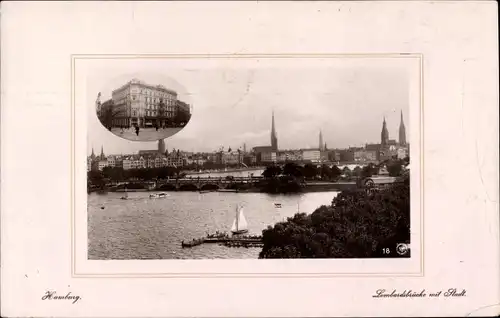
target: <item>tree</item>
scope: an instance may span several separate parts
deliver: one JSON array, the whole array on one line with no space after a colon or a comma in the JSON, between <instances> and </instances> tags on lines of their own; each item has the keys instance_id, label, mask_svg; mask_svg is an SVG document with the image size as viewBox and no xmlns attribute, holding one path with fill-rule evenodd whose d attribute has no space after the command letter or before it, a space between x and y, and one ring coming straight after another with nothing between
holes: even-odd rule
<instances>
[{"instance_id":1,"label":"tree","mask_svg":"<svg viewBox=\"0 0 500 318\"><path fill-rule=\"evenodd\" d=\"M370 164L364 167L363 168L361 171L361 177L366 178L366 177L370 177L376 174L377 174L377 169L374 164L370 163Z\"/></svg>"},{"instance_id":2,"label":"tree","mask_svg":"<svg viewBox=\"0 0 500 318\"><path fill-rule=\"evenodd\" d=\"M352 173L353 171L353 175L357 176L361 176L361 173L362 169L358 166L357 166L353 169Z\"/></svg>"},{"instance_id":3,"label":"tree","mask_svg":"<svg viewBox=\"0 0 500 318\"><path fill-rule=\"evenodd\" d=\"M312 164L306 164L303 169L304 177L307 179L313 179L319 174L316 166Z\"/></svg>"},{"instance_id":4,"label":"tree","mask_svg":"<svg viewBox=\"0 0 500 318\"><path fill-rule=\"evenodd\" d=\"M278 223L263 230L263 248L258 258L362 258L383 257L382 250L388 248L393 252L392 256L398 256L394 252L397 243L410 241L410 203L409 182L404 182L395 184L389 188L372 194L358 190L344 191L334 198L331 205L320 207L310 215L299 213L283 222Z\"/></svg>"},{"instance_id":5,"label":"tree","mask_svg":"<svg viewBox=\"0 0 500 318\"><path fill-rule=\"evenodd\" d=\"M335 165L331 168L332 174L332 179L336 180L336 179L340 178L339 177L342 173L342 171Z\"/></svg>"},{"instance_id":6,"label":"tree","mask_svg":"<svg viewBox=\"0 0 500 318\"><path fill-rule=\"evenodd\" d=\"M402 169L402 163L398 160L387 165L387 169L389 173L390 176L396 177L401 175Z\"/></svg>"},{"instance_id":7,"label":"tree","mask_svg":"<svg viewBox=\"0 0 500 318\"><path fill-rule=\"evenodd\" d=\"M95 185L101 187L101 188L105 186L105 182L103 174L99 171L95 170L90 170L87 175L88 181L90 181L90 184Z\"/></svg>"},{"instance_id":8,"label":"tree","mask_svg":"<svg viewBox=\"0 0 500 318\"><path fill-rule=\"evenodd\" d=\"M276 165L271 165L267 167L266 168L262 174L266 179L275 178L281 174L282 172L282 170L280 166Z\"/></svg>"},{"instance_id":9,"label":"tree","mask_svg":"<svg viewBox=\"0 0 500 318\"><path fill-rule=\"evenodd\" d=\"M323 164L321 167L320 174L322 179L326 180L330 180L332 178L333 174L331 168L327 165Z\"/></svg>"},{"instance_id":10,"label":"tree","mask_svg":"<svg viewBox=\"0 0 500 318\"><path fill-rule=\"evenodd\" d=\"M283 170L283 174L289 176L295 177L298 178L303 177L303 168L295 163L291 162L285 164Z\"/></svg>"},{"instance_id":11,"label":"tree","mask_svg":"<svg viewBox=\"0 0 500 318\"><path fill-rule=\"evenodd\" d=\"M111 100L108 105L103 105L103 108L101 112L101 117L99 118L101 122L101 124L109 130L113 127L114 123L114 119L115 119L119 118L122 114L122 109L120 108L115 107L115 106Z\"/></svg>"},{"instance_id":12,"label":"tree","mask_svg":"<svg viewBox=\"0 0 500 318\"><path fill-rule=\"evenodd\" d=\"M185 123L189 122L191 115L190 113L180 109L176 112L176 114L174 118L174 123L178 124Z\"/></svg>"}]
</instances>

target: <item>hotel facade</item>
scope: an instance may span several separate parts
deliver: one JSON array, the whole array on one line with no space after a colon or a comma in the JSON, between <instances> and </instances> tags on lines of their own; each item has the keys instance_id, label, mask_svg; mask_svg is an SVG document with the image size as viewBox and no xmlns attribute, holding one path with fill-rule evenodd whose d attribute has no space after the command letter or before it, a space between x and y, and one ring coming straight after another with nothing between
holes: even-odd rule
<instances>
[{"instance_id":1,"label":"hotel facade","mask_svg":"<svg viewBox=\"0 0 500 318\"><path fill-rule=\"evenodd\" d=\"M176 91L167 88L161 85L151 85L136 79L133 79L124 85L112 91L112 98L101 105L99 100L97 105L98 113L102 122L106 113L111 113L112 118L110 124L113 127L129 127L137 125L142 128L158 126L162 127L173 121L179 111L190 114L190 106L184 102L178 100L178 95Z\"/></svg>"}]
</instances>

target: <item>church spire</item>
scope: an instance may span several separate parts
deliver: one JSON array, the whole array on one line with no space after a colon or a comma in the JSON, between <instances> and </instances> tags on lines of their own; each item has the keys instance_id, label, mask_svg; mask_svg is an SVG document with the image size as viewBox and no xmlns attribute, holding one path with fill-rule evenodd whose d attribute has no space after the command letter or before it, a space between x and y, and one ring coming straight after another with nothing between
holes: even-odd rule
<instances>
[{"instance_id":1,"label":"church spire","mask_svg":"<svg viewBox=\"0 0 500 318\"><path fill-rule=\"evenodd\" d=\"M322 151L324 150L324 146L323 139L322 131L320 129L319 136L319 150Z\"/></svg>"},{"instance_id":2,"label":"church spire","mask_svg":"<svg viewBox=\"0 0 500 318\"><path fill-rule=\"evenodd\" d=\"M95 155L93 147L92 148L92 152L90 157L92 158L90 159L95 159Z\"/></svg>"},{"instance_id":3,"label":"church spire","mask_svg":"<svg viewBox=\"0 0 500 318\"><path fill-rule=\"evenodd\" d=\"M389 137L389 133L388 133L386 121L385 117L384 115L383 124L381 135L381 146L384 147L388 145Z\"/></svg>"},{"instance_id":4,"label":"church spire","mask_svg":"<svg viewBox=\"0 0 500 318\"><path fill-rule=\"evenodd\" d=\"M105 156L103 150L103 146L101 146L101 150L100 159L103 160L105 159Z\"/></svg>"},{"instance_id":5,"label":"church spire","mask_svg":"<svg viewBox=\"0 0 500 318\"><path fill-rule=\"evenodd\" d=\"M275 126L274 113L274 109L272 112L272 119L271 136L271 145L272 151L277 151L278 149L278 143L276 131Z\"/></svg>"},{"instance_id":6,"label":"church spire","mask_svg":"<svg viewBox=\"0 0 500 318\"><path fill-rule=\"evenodd\" d=\"M399 131L399 143L401 146L405 146L406 144L406 132L404 123L402 109L401 111L401 115Z\"/></svg>"}]
</instances>

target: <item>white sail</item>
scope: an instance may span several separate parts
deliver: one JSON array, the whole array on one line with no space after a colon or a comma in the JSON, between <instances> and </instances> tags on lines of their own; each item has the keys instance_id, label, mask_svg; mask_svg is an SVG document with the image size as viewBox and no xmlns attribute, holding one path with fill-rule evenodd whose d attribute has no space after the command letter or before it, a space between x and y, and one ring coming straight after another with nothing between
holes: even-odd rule
<instances>
[{"instance_id":1,"label":"white sail","mask_svg":"<svg viewBox=\"0 0 500 318\"><path fill-rule=\"evenodd\" d=\"M236 218L233 222L231 229L232 232L235 232L236 230Z\"/></svg>"},{"instance_id":2,"label":"white sail","mask_svg":"<svg viewBox=\"0 0 500 318\"><path fill-rule=\"evenodd\" d=\"M248 225L244 215L243 212L243 208L240 208L238 222L238 226L237 230L241 231L242 230L246 230L248 229Z\"/></svg>"}]
</instances>

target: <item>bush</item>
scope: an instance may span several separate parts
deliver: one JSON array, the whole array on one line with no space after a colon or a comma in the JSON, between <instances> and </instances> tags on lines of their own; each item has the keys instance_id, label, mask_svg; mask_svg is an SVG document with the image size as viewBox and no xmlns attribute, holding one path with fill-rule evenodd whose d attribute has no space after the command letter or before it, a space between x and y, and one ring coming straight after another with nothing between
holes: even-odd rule
<instances>
[{"instance_id":1,"label":"bush","mask_svg":"<svg viewBox=\"0 0 500 318\"><path fill-rule=\"evenodd\" d=\"M394 248L396 243L409 242L410 234L410 204L409 183L403 182L394 185L387 189L370 194L364 191L344 191L334 198L331 205L320 207L310 215L298 214L263 231L263 240L264 246L258 258L359 258L382 257L381 250L385 248Z\"/></svg>"}]
</instances>

